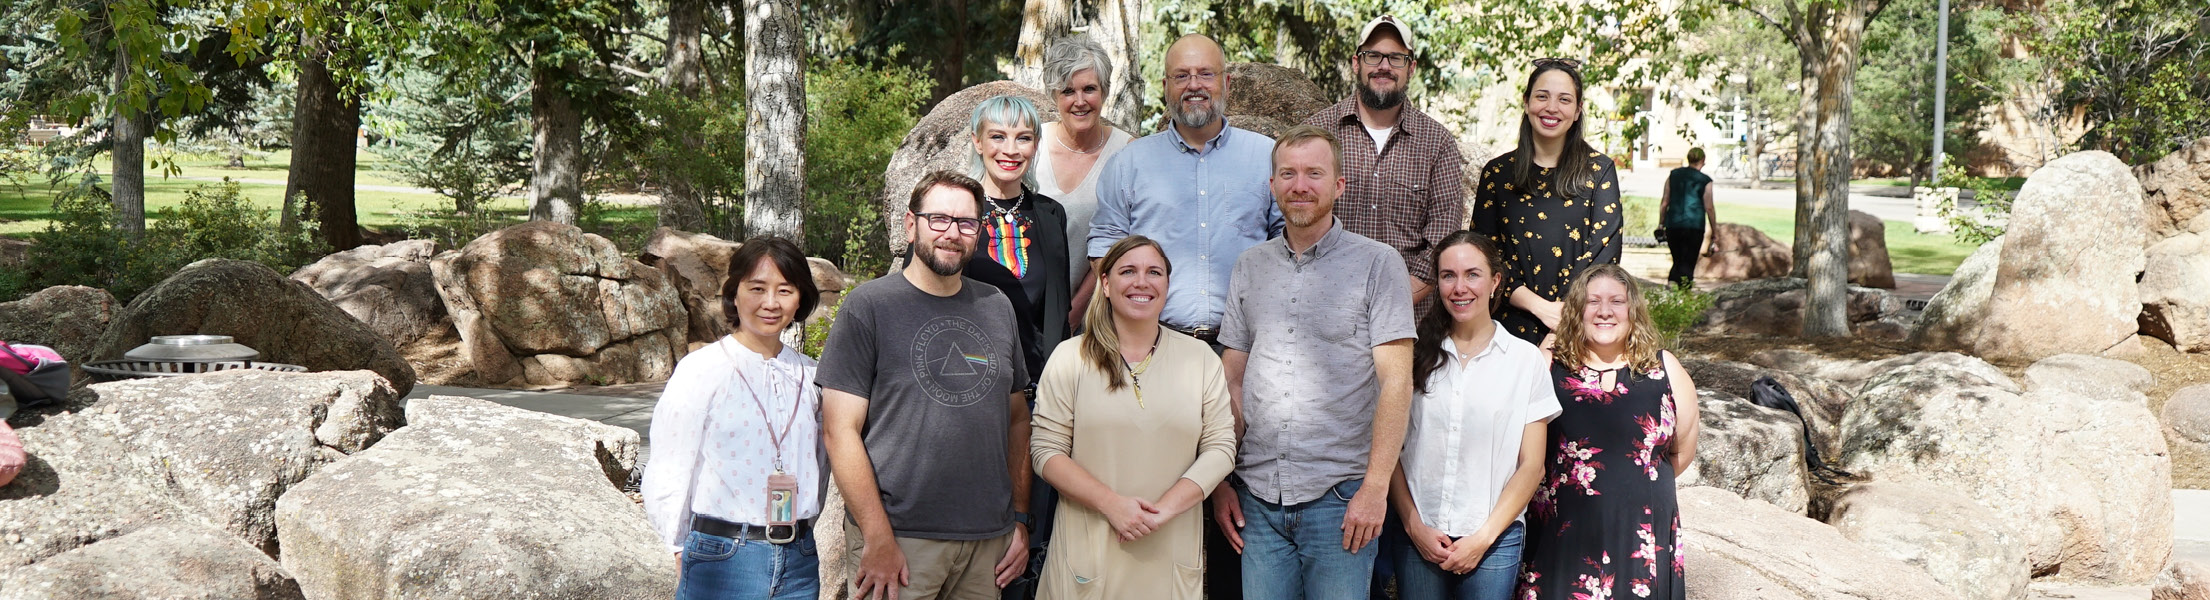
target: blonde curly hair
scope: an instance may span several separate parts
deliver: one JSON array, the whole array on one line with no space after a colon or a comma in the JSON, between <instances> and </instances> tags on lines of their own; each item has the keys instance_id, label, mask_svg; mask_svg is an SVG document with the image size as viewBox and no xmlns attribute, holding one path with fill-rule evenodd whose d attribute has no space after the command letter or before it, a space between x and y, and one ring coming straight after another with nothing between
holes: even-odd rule
<instances>
[{"instance_id":1,"label":"blonde curly hair","mask_svg":"<svg viewBox=\"0 0 2210 600\"><path fill-rule=\"evenodd\" d=\"M1584 330L1583 315L1587 306L1590 282L1599 278L1607 278L1621 283L1629 297L1626 323L1629 328L1625 356L1631 371L1646 373L1663 368L1661 353L1665 348L1664 340L1651 318L1648 303L1635 279L1623 268L1615 264L1600 264L1586 270L1575 278L1564 298L1555 343L1555 359L1570 369L1577 372L1585 366L1590 348Z\"/></svg>"}]
</instances>

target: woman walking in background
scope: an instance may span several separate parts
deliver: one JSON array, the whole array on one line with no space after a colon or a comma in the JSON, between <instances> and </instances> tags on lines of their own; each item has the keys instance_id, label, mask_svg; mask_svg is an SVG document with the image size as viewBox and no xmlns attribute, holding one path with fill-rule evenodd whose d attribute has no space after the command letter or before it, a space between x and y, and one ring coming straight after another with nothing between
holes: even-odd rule
<instances>
[{"instance_id":1,"label":"woman walking in background","mask_svg":"<svg viewBox=\"0 0 2210 600\"><path fill-rule=\"evenodd\" d=\"M1699 414L1694 383L1663 343L1650 318L1647 303L1631 276L1618 265L1598 265L1581 274L1567 293L1551 373L1563 411L1548 427L1546 476L1534 496L1529 513L1522 599L1531 600L1574 600L1586 598L1685 600L1675 478L1694 461Z\"/></svg>"},{"instance_id":2,"label":"woman walking in background","mask_svg":"<svg viewBox=\"0 0 2210 600\"><path fill-rule=\"evenodd\" d=\"M1549 58L1536 60L1523 94L1524 112L1517 148L1483 166L1470 227L1492 238L1504 253L1503 288L1509 306L1498 319L1512 335L1546 348L1564 310L1561 300L1568 282L1594 265L1618 264L1621 247L1620 231L1625 219L1614 161L1591 147L1583 140L1583 85L1578 60Z\"/></svg>"},{"instance_id":3,"label":"woman walking in background","mask_svg":"<svg viewBox=\"0 0 2210 600\"><path fill-rule=\"evenodd\" d=\"M1066 212L1066 239L1068 243L1069 280L1075 286L1068 323L1078 327L1096 280L1088 278L1087 238L1098 201L1096 187L1101 167L1132 140L1133 136L1106 123L1101 113L1111 93L1112 63L1102 47L1085 34L1060 39L1047 49L1043 68L1044 89L1056 104L1059 120L1044 126L1035 168L1037 192L1060 201Z\"/></svg>"},{"instance_id":4,"label":"woman walking in background","mask_svg":"<svg viewBox=\"0 0 2210 600\"><path fill-rule=\"evenodd\" d=\"M1692 283L1699 258L1710 254L1711 235L1715 233L1717 223L1713 203L1712 178L1701 170L1707 156L1701 147L1691 149L1687 155L1688 165L1671 170L1663 189L1660 209L1661 225L1664 229L1673 264L1667 280L1672 284Z\"/></svg>"},{"instance_id":5,"label":"woman walking in background","mask_svg":"<svg viewBox=\"0 0 2210 600\"><path fill-rule=\"evenodd\" d=\"M1561 412L1548 370L1548 357L1534 345L1505 333L1490 313L1501 282L1502 260L1493 242L1469 230L1445 236L1434 255L1436 299L1419 321L1413 361L1415 391L1404 452L1390 491L1410 547L1398 554L1399 599L1508 600L1519 581L1525 527L1521 515L1543 476L1547 422Z\"/></svg>"},{"instance_id":6,"label":"woman walking in background","mask_svg":"<svg viewBox=\"0 0 2210 600\"><path fill-rule=\"evenodd\" d=\"M1064 343L1047 366L1039 387L1032 437L1033 465L1061 494L1052 550L1043 568L1042 599L1096 598L1199 599L1203 597L1203 521L1190 513L1234 468L1236 442L1224 368L1209 344L1160 326L1158 317L1166 296L1171 267L1157 243L1139 235L1122 239L1099 261L1099 283L1088 312L1086 333Z\"/></svg>"},{"instance_id":7,"label":"woman walking in background","mask_svg":"<svg viewBox=\"0 0 2210 600\"><path fill-rule=\"evenodd\" d=\"M821 441L819 391L813 384L815 361L779 342L781 331L803 320L820 300L804 253L789 240L770 236L748 239L733 256L722 292L722 307L734 333L685 356L678 364L654 410L649 439L651 450L641 488L648 519L682 564L677 598L764 598L796 600L818 598L819 575L812 520L821 512L827 470Z\"/></svg>"}]
</instances>

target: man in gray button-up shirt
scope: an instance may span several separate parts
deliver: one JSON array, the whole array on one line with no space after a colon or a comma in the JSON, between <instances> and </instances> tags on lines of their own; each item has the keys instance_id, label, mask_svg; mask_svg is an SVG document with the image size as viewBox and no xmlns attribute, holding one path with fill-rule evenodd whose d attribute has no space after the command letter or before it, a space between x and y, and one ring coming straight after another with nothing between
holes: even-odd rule
<instances>
[{"instance_id":1,"label":"man in gray button-up shirt","mask_svg":"<svg viewBox=\"0 0 2210 600\"><path fill-rule=\"evenodd\" d=\"M1229 77L1219 45L1204 36L1190 35L1179 40L1167 51L1164 82L1170 128L1131 142L1105 164L1098 186L1098 206L1088 238L1088 255L1094 259L1103 256L1114 243L1134 233L1157 240L1174 268L1160 321L1210 342L1217 329L1233 262L1242 251L1282 231L1282 217L1271 200L1267 186L1271 140L1257 133L1227 125L1225 114Z\"/></svg>"},{"instance_id":2,"label":"man in gray button-up shirt","mask_svg":"<svg viewBox=\"0 0 2210 600\"><path fill-rule=\"evenodd\" d=\"M1415 332L1410 291L1401 256L1390 246L1344 230L1331 212L1346 183L1339 173L1339 143L1333 135L1317 127L1299 126L1282 133L1272 155L1271 193L1289 223L1285 236L1254 246L1240 255L1231 277L1220 339L1241 445L1237 471L1241 484L1216 490L1214 512L1224 532L1242 552L1244 595L1249 598L1363 598L1369 585L1390 482L1405 435L1410 396L1411 345Z\"/></svg>"}]
</instances>

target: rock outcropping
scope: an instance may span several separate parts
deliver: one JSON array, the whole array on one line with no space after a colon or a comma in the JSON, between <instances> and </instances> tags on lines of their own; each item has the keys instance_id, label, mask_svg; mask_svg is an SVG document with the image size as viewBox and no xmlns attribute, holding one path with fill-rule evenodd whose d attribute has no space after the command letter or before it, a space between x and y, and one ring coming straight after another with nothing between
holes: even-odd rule
<instances>
[{"instance_id":1,"label":"rock outcropping","mask_svg":"<svg viewBox=\"0 0 2210 600\"><path fill-rule=\"evenodd\" d=\"M610 384L664 380L687 348L688 315L677 289L661 271L623 256L610 241L568 225L538 221L513 226L482 236L456 251L444 252L431 261L432 276L461 336L464 353L483 384L557 388L581 384Z\"/></svg>"}]
</instances>

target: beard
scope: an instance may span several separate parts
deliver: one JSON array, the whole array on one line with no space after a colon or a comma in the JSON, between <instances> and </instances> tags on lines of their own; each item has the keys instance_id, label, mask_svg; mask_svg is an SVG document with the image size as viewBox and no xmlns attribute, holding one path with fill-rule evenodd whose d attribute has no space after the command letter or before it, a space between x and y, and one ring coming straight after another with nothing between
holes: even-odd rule
<instances>
[{"instance_id":1,"label":"beard","mask_svg":"<svg viewBox=\"0 0 2210 600\"><path fill-rule=\"evenodd\" d=\"M972 249L962 253L959 258L946 262L940 262L936 253L931 247L925 246L917 240L909 243L909 255L920 262L936 275L944 277L949 277L961 274L965 263L972 255Z\"/></svg>"},{"instance_id":2,"label":"beard","mask_svg":"<svg viewBox=\"0 0 2210 600\"><path fill-rule=\"evenodd\" d=\"M1387 110L1395 108L1403 102L1405 95L1401 75L1397 78L1398 88L1388 93L1380 93L1369 85L1370 78L1363 78L1357 83L1356 87L1361 104L1372 110Z\"/></svg>"},{"instance_id":3,"label":"beard","mask_svg":"<svg viewBox=\"0 0 2210 600\"><path fill-rule=\"evenodd\" d=\"M1225 114L1227 105L1226 100L1215 92L1205 92L1201 94L1185 93L1182 99L1167 103L1165 109L1170 120L1183 127L1194 129L1207 127ZM1208 99L1207 107L1186 111L1182 110L1183 100L1202 95Z\"/></svg>"},{"instance_id":4,"label":"beard","mask_svg":"<svg viewBox=\"0 0 2210 600\"><path fill-rule=\"evenodd\" d=\"M1315 204L1312 208L1290 208L1285 205L1281 210L1285 221L1291 226L1300 228L1309 227L1315 224L1332 209L1332 204L1326 205ZM1296 198L1301 201L1309 198Z\"/></svg>"}]
</instances>

